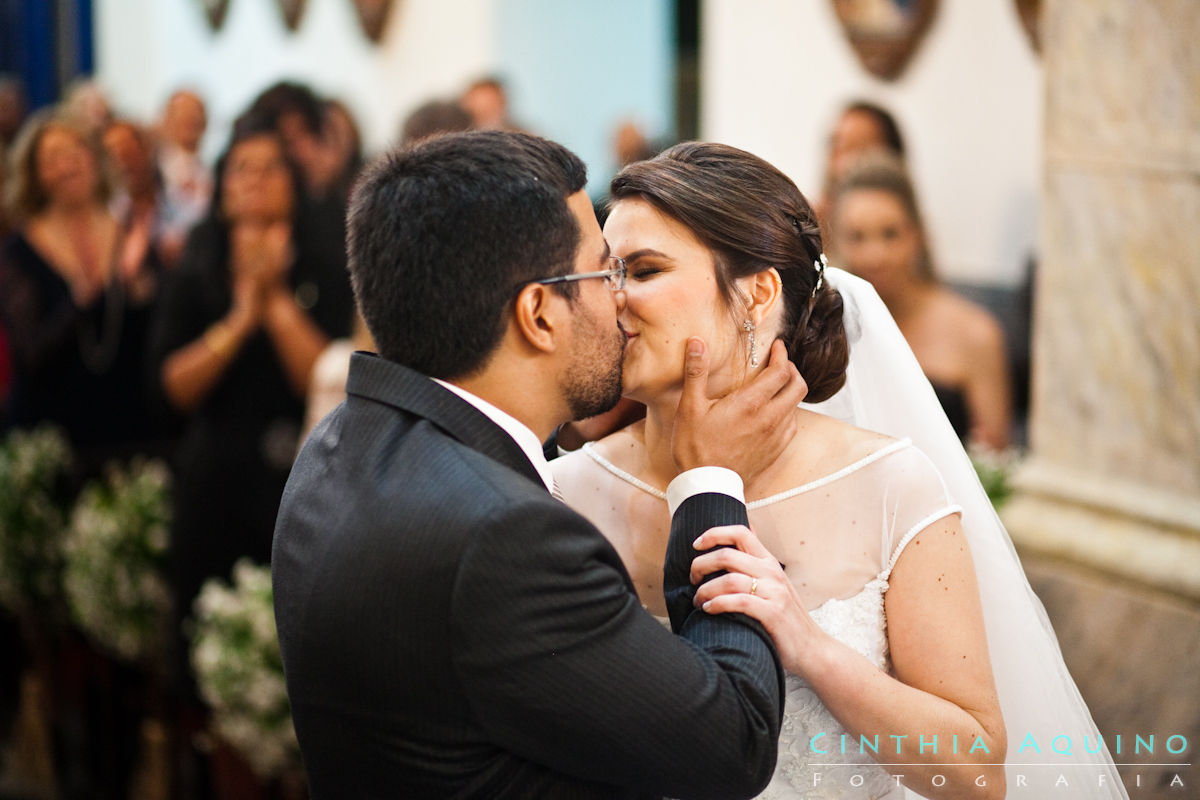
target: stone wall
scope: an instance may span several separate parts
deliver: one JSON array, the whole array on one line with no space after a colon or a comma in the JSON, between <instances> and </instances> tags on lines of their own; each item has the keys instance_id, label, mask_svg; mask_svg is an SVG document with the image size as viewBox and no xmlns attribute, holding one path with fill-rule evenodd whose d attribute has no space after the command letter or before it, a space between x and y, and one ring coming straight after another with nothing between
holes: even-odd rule
<instances>
[{"instance_id":1,"label":"stone wall","mask_svg":"<svg viewBox=\"0 0 1200 800\"><path fill-rule=\"evenodd\" d=\"M1030 459L1015 478L1019 490L1003 514L1060 637L1065 657L1104 735L1159 735L1186 735L1191 746L1183 754L1158 753L1157 762L1191 762L1200 728L1200 403L1200 47L1200 4L1192 0L1045 0L1042 27L1046 97L1041 249L1035 284ZM1200 768L1122 768L1132 798L1200 796ZM1177 771L1187 788L1168 786Z\"/></svg>"},{"instance_id":2,"label":"stone wall","mask_svg":"<svg viewBox=\"0 0 1200 800\"><path fill-rule=\"evenodd\" d=\"M1200 47L1200 5L1191 0L1099 0L1087 3L1053 0L1045 6L1046 137L1041 252L1035 286L1031 458L1021 481L1025 493L1009 512L1014 533L1027 546L1083 560L1194 598L1200 598Z\"/></svg>"}]
</instances>

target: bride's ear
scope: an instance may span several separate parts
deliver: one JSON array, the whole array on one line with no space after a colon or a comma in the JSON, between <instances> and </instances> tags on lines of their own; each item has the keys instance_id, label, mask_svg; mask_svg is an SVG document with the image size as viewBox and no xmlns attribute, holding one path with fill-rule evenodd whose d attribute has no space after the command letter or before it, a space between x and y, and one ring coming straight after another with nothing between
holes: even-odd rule
<instances>
[{"instance_id":1,"label":"bride's ear","mask_svg":"<svg viewBox=\"0 0 1200 800\"><path fill-rule=\"evenodd\" d=\"M742 279L747 282L743 287L748 300L747 313L752 322L756 325L760 325L769 318L772 312L782 300L782 282L778 271L774 268L769 268Z\"/></svg>"}]
</instances>

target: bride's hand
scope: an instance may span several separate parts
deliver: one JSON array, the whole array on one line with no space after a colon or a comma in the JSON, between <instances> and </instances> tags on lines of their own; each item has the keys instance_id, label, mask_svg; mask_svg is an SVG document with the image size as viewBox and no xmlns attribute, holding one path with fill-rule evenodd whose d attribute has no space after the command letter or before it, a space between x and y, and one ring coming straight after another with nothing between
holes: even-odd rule
<instances>
[{"instance_id":1,"label":"bride's hand","mask_svg":"<svg viewBox=\"0 0 1200 800\"><path fill-rule=\"evenodd\" d=\"M690 575L691 583L699 584L693 604L710 614L736 612L758 619L774 640L783 666L791 673L804 676L828 638L811 617L781 565L751 530L742 525L711 528L695 540L693 547L704 552L693 560ZM726 572L701 584L705 577L722 570Z\"/></svg>"}]
</instances>

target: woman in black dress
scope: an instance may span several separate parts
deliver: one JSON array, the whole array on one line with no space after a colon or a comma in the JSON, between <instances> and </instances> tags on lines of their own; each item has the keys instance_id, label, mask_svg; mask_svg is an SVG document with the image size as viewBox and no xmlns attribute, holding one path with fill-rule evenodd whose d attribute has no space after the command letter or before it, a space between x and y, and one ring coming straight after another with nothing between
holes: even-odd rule
<instances>
[{"instance_id":1,"label":"woman in black dress","mask_svg":"<svg viewBox=\"0 0 1200 800\"><path fill-rule=\"evenodd\" d=\"M51 110L30 118L14 148L10 207L19 226L0 249L0 321L7 335L13 367L13 382L0 427L29 428L49 422L63 428L74 449L80 478L96 474L104 461L144 449L157 432L148 413L144 375L146 334L157 284L155 269L148 261L121 259L124 238L120 224L107 207L110 191L103 153L75 121Z\"/></svg>"},{"instance_id":2,"label":"woman in black dress","mask_svg":"<svg viewBox=\"0 0 1200 800\"><path fill-rule=\"evenodd\" d=\"M165 447L165 430L152 412L145 372L148 327L159 279L157 262L129 248L130 238L108 206L111 186L102 149L77 121L51 108L29 118L13 150L9 203L18 227L0 248L0 322L6 334L13 366L13 383L0 419L0 430L53 424L63 431L71 444L74 470L65 497L83 480L96 477L107 462L138 454L159 454ZM141 674L104 656L64 621L58 589L49 597L26 600L27 606L21 613L25 658L45 690L59 773L57 790L65 797L124 797L142 705Z\"/></svg>"},{"instance_id":3,"label":"woman in black dress","mask_svg":"<svg viewBox=\"0 0 1200 800\"><path fill-rule=\"evenodd\" d=\"M244 555L260 563L268 562L277 508L297 445L313 361L332 338L348 334L353 306L342 242L314 239L307 225L295 174L276 131L255 119L243 118L236 124L231 143L219 165L211 214L193 230L177 270L167 279L152 334L157 373L167 403L188 419L177 452L171 562L179 617L186 617L205 578L228 577L233 563Z\"/></svg>"}]
</instances>

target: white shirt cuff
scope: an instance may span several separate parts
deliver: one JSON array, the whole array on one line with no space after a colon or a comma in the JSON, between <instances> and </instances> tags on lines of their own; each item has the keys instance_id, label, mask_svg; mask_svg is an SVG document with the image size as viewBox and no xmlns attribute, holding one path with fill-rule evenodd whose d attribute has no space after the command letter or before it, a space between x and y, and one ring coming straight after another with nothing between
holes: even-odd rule
<instances>
[{"instance_id":1,"label":"white shirt cuff","mask_svg":"<svg viewBox=\"0 0 1200 800\"><path fill-rule=\"evenodd\" d=\"M739 474L726 468L711 466L705 466L692 469L682 473L672 480L666 491L669 510L672 517L682 502L695 495L705 493L719 493L728 495L744 503L744 484Z\"/></svg>"}]
</instances>

